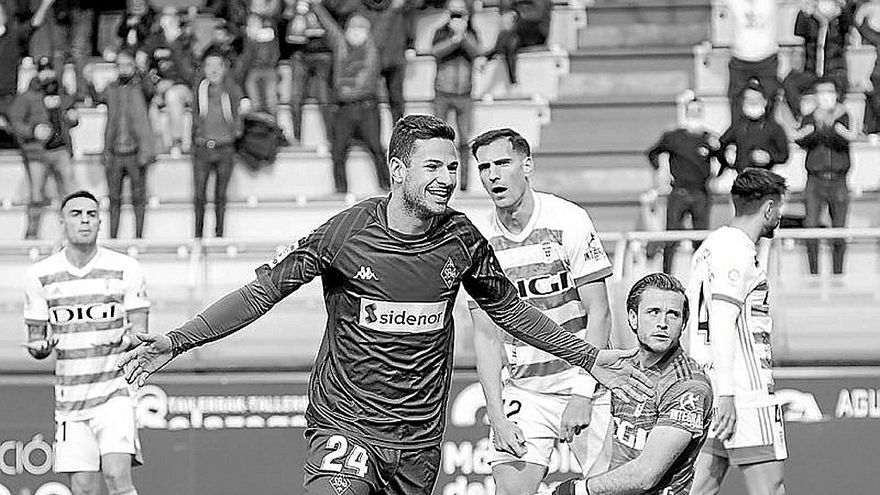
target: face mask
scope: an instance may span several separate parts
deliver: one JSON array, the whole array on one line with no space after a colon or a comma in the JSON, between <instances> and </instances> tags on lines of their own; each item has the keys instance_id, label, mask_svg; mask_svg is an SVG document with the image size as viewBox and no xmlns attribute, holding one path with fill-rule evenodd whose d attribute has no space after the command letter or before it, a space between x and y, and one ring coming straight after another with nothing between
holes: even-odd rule
<instances>
[{"instance_id":1,"label":"face mask","mask_svg":"<svg viewBox=\"0 0 880 495\"><path fill-rule=\"evenodd\" d=\"M765 110L763 106L754 104L744 104L743 108L743 112L745 116L752 120L756 120L760 118L764 115Z\"/></svg>"}]
</instances>

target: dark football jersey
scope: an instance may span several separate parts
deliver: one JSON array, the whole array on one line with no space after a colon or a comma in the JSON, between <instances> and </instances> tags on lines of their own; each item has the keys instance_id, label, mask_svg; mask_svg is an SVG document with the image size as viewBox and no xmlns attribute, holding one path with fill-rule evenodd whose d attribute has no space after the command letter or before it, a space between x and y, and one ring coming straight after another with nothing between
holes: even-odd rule
<instances>
[{"instance_id":1,"label":"dark football jersey","mask_svg":"<svg viewBox=\"0 0 880 495\"><path fill-rule=\"evenodd\" d=\"M693 464L706 438L711 421L713 396L709 380L702 371L701 367L678 347L654 365L643 370L652 383L655 395L644 402L623 402L616 397L612 397L613 447L611 470L636 458L641 454L651 430L656 426L672 426L689 432L693 438L654 488L647 491L644 495L688 495L693 479ZM633 363L639 367L637 356Z\"/></svg>"},{"instance_id":2,"label":"dark football jersey","mask_svg":"<svg viewBox=\"0 0 880 495\"><path fill-rule=\"evenodd\" d=\"M461 284L483 309L505 309L519 303L515 288L506 277L486 240L464 215L451 209L436 218L426 234L406 235L388 229L386 215L387 198L372 198L345 210L257 270L258 280L276 303L316 276L321 276L328 318L325 334L311 375L307 419L309 427L344 430L381 446L396 448L420 448L440 443L445 424L445 409L451 377L453 346L453 306ZM573 342L559 340L557 349L577 349Z\"/></svg>"}]
</instances>

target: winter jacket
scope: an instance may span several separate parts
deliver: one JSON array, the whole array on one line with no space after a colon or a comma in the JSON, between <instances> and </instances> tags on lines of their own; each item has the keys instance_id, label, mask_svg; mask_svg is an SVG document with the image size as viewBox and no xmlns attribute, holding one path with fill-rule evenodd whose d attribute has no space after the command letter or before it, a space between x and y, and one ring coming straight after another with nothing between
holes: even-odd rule
<instances>
[{"instance_id":1,"label":"winter jacket","mask_svg":"<svg viewBox=\"0 0 880 495\"><path fill-rule=\"evenodd\" d=\"M433 39L432 54L436 60L435 92L456 95L470 95L472 90L472 77L474 60L481 54L479 42L475 31L470 26L461 41L453 41L454 33L447 23L436 31Z\"/></svg>"},{"instance_id":2,"label":"winter jacket","mask_svg":"<svg viewBox=\"0 0 880 495\"><path fill-rule=\"evenodd\" d=\"M815 128L812 133L795 142L806 151L805 165L808 175L820 175L828 173L844 177L851 167L850 154L850 142L833 129L838 123L849 129L850 118L842 106L838 106L834 118L833 124L829 126L819 126L816 122L815 114L807 115L804 119L803 126L811 125Z\"/></svg>"},{"instance_id":3,"label":"winter jacket","mask_svg":"<svg viewBox=\"0 0 880 495\"><path fill-rule=\"evenodd\" d=\"M155 140L148 111L148 104L152 96L152 88L147 79L136 73L128 82L117 80L109 84L100 95L99 102L107 105L107 118L104 136L104 150L103 157L106 163L114 151L118 131L122 128L122 119L127 119L130 132L135 142L139 164L144 165L154 162L156 158Z\"/></svg>"},{"instance_id":4,"label":"winter jacket","mask_svg":"<svg viewBox=\"0 0 880 495\"><path fill-rule=\"evenodd\" d=\"M744 118L726 130L720 139L721 143L721 149L725 150L732 145L736 145L736 157L733 168L740 172L746 168L750 167L771 168L777 164L785 163L789 156L789 144L787 135L781 126L770 116L764 116L757 120ZM770 156L770 163L763 165L753 162L752 155L754 150L762 150L768 152Z\"/></svg>"},{"instance_id":5,"label":"winter jacket","mask_svg":"<svg viewBox=\"0 0 880 495\"><path fill-rule=\"evenodd\" d=\"M9 111L9 119L21 148L25 152L45 151L45 143L36 139L34 135L34 129L39 124L51 125L50 114L44 103L45 94L39 81L35 78L31 82L27 91L17 96ZM72 142L70 138L70 129L78 125L78 119L69 118L68 111L74 108L74 100L72 96L64 94L62 90L60 108L61 137L68 152L72 153Z\"/></svg>"}]
</instances>

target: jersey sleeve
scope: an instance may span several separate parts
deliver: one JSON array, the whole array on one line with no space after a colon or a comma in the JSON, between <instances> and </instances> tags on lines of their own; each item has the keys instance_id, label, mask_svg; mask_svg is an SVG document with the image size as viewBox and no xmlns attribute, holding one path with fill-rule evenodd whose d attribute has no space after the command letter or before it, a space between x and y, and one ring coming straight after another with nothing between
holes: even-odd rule
<instances>
[{"instance_id":1,"label":"jersey sleeve","mask_svg":"<svg viewBox=\"0 0 880 495\"><path fill-rule=\"evenodd\" d=\"M32 269L26 272L25 289L24 318L27 325L44 325L48 323L48 306L43 287L36 272Z\"/></svg>"},{"instance_id":2,"label":"jersey sleeve","mask_svg":"<svg viewBox=\"0 0 880 495\"><path fill-rule=\"evenodd\" d=\"M688 432L695 436L703 435L707 421L712 411L712 391L707 382L691 379L677 382L670 387L660 399L658 406L658 417L657 426L672 426Z\"/></svg>"},{"instance_id":3,"label":"jersey sleeve","mask_svg":"<svg viewBox=\"0 0 880 495\"><path fill-rule=\"evenodd\" d=\"M146 283L143 271L139 263L134 260L130 260L123 273L124 294L123 303L127 312L148 310L150 303L147 298Z\"/></svg>"},{"instance_id":4,"label":"jersey sleeve","mask_svg":"<svg viewBox=\"0 0 880 495\"><path fill-rule=\"evenodd\" d=\"M725 301L741 307L744 303L748 290L746 272L751 269L754 264L754 259L750 258L747 252L741 249L715 249L708 261L708 282L712 299Z\"/></svg>"},{"instance_id":5,"label":"jersey sleeve","mask_svg":"<svg viewBox=\"0 0 880 495\"><path fill-rule=\"evenodd\" d=\"M575 211L571 216L562 235L563 248L569 265L569 270L576 285L579 286L606 278L612 274L612 266L587 212L577 206Z\"/></svg>"}]
</instances>

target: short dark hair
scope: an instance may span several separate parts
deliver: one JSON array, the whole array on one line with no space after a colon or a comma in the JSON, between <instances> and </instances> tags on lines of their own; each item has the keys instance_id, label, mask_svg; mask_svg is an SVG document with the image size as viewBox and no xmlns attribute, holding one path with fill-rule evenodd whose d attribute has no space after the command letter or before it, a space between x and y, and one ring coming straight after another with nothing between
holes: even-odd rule
<instances>
[{"instance_id":1,"label":"short dark hair","mask_svg":"<svg viewBox=\"0 0 880 495\"><path fill-rule=\"evenodd\" d=\"M95 195L88 191L84 190L79 190L70 193L65 196L61 201L60 210L63 210L66 204L70 201L77 198L85 198L89 199L93 201L97 204L101 204L98 200Z\"/></svg>"},{"instance_id":2,"label":"short dark hair","mask_svg":"<svg viewBox=\"0 0 880 495\"><path fill-rule=\"evenodd\" d=\"M632 311L638 313L638 310L642 295L647 289L651 288L678 293L682 295L684 299L682 313L683 320L687 322L689 315L689 304L687 295L683 284L675 277L671 275L657 272L646 275L635 283L630 290L626 300L626 306L627 312Z\"/></svg>"},{"instance_id":3,"label":"short dark hair","mask_svg":"<svg viewBox=\"0 0 880 495\"><path fill-rule=\"evenodd\" d=\"M824 75L817 78L813 83L810 88L811 92L815 93L820 85L831 84L836 92L839 88L838 81L831 77Z\"/></svg>"},{"instance_id":4,"label":"short dark hair","mask_svg":"<svg viewBox=\"0 0 880 495\"><path fill-rule=\"evenodd\" d=\"M743 170L734 181L731 189L731 193L736 216L754 214L767 199L780 199L787 191L786 179L770 170L751 167Z\"/></svg>"},{"instance_id":5,"label":"short dark hair","mask_svg":"<svg viewBox=\"0 0 880 495\"><path fill-rule=\"evenodd\" d=\"M516 131L510 128L501 128L484 132L472 140L471 145L471 153L476 158L477 151L482 147L487 146L500 139L508 139L514 151L520 154L524 157L531 157L531 150L528 141L520 134Z\"/></svg>"},{"instance_id":6,"label":"short dark hair","mask_svg":"<svg viewBox=\"0 0 880 495\"><path fill-rule=\"evenodd\" d=\"M409 167L414 149L416 140L426 140L436 138L445 139L451 141L455 141L455 130L443 120L434 116L421 114L411 114L400 119L394 124L390 140L388 155L388 160L396 158Z\"/></svg>"},{"instance_id":7,"label":"short dark hair","mask_svg":"<svg viewBox=\"0 0 880 495\"><path fill-rule=\"evenodd\" d=\"M230 61L228 56L226 52L216 45L212 44L205 51L202 56L202 60L203 62L210 57L216 57L221 58L227 65Z\"/></svg>"}]
</instances>

